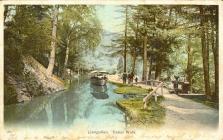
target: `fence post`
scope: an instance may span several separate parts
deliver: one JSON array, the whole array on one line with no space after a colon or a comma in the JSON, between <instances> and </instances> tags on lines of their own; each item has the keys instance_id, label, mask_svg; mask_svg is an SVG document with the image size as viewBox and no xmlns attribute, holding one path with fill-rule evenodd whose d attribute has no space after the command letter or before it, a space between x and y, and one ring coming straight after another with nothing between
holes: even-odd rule
<instances>
[{"instance_id":1,"label":"fence post","mask_svg":"<svg viewBox=\"0 0 223 140\"><path fill-rule=\"evenodd\" d=\"M163 83L161 87L161 93L163 97Z\"/></svg>"},{"instance_id":2,"label":"fence post","mask_svg":"<svg viewBox=\"0 0 223 140\"><path fill-rule=\"evenodd\" d=\"M148 108L147 107L147 102L145 100L144 105L144 109Z\"/></svg>"},{"instance_id":3,"label":"fence post","mask_svg":"<svg viewBox=\"0 0 223 140\"><path fill-rule=\"evenodd\" d=\"M157 94L155 92L155 102L157 102Z\"/></svg>"},{"instance_id":4,"label":"fence post","mask_svg":"<svg viewBox=\"0 0 223 140\"><path fill-rule=\"evenodd\" d=\"M157 92L160 87L161 89L161 93L163 97L163 82L157 81L158 82L159 83L158 86L155 87L152 92L150 92L147 96L143 98L143 101L144 105L143 106L145 110L147 107L147 101L150 97L155 96L155 101L156 103L158 99L156 98L161 94L157 95L159 94ZM147 81L143 81L143 83L147 84L149 82ZM155 81L150 82L154 84L156 81Z\"/></svg>"}]
</instances>

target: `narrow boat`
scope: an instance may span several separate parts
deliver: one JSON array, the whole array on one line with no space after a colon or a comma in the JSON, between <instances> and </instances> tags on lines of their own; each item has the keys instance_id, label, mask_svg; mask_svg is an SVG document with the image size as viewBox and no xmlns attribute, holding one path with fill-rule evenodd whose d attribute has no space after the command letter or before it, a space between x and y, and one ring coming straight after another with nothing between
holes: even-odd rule
<instances>
[{"instance_id":1,"label":"narrow boat","mask_svg":"<svg viewBox=\"0 0 223 140\"><path fill-rule=\"evenodd\" d=\"M106 99L110 96L107 94L107 86L106 85L102 86L99 86L91 84L90 86L91 88L91 93L93 96L94 97L97 99Z\"/></svg>"},{"instance_id":2,"label":"narrow boat","mask_svg":"<svg viewBox=\"0 0 223 140\"><path fill-rule=\"evenodd\" d=\"M99 86L103 86L106 85L107 81L107 74L106 76L107 72L103 71L92 71L90 74L91 78L90 76L91 84Z\"/></svg>"}]
</instances>

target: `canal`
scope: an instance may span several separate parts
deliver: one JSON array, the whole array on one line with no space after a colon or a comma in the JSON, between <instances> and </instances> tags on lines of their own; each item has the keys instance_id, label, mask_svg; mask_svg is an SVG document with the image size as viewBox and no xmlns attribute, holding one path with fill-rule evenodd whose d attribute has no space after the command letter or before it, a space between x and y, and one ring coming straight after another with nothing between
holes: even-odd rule
<instances>
[{"instance_id":1,"label":"canal","mask_svg":"<svg viewBox=\"0 0 223 140\"><path fill-rule=\"evenodd\" d=\"M113 90L117 87L111 83L107 83L107 86L95 86L91 85L89 80L85 78L75 79L71 86L68 90L48 95L36 97L32 101L28 102L10 105L6 106L4 112L4 121L6 127L21 127L30 129L35 128L56 128L61 129L73 127L77 125L87 125L88 129L112 128L125 128L125 114L118 108L116 104L116 100L123 98L122 95L114 94Z\"/></svg>"}]
</instances>

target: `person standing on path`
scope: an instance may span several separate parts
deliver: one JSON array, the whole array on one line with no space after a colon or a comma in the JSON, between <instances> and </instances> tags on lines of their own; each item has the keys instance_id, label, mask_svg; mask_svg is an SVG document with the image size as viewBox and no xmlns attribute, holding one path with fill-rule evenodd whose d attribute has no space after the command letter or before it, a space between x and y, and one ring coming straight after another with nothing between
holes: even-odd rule
<instances>
[{"instance_id":1,"label":"person standing on path","mask_svg":"<svg viewBox=\"0 0 223 140\"><path fill-rule=\"evenodd\" d=\"M127 76L126 72L125 74L124 72L122 76L123 84L126 84Z\"/></svg>"},{"instance_id":2,"label":"person standing on path","mask_svg":"<svg viewBox=\"0 0 223 140\"><path fill-rule=\"evenodd\" d=\"M138 76L136 74L135 78L135 82L137 85L138 80Z\"/></svg>"}]
</instances>

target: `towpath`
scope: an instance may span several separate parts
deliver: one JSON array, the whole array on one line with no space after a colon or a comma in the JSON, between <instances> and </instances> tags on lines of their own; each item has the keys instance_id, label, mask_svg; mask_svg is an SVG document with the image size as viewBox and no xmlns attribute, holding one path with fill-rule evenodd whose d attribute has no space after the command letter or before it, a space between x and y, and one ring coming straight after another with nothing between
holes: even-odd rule
<instances>
[{"instance_id":1,"label":"towpath","mask_svg":"<svg viewBox=\"0 0 223 140\"><path fill-rule=\"evenodd\" d=\"M218 110L212 108L205 105L201 103L196 102L192 100L180 97L178 95L169 93L168 89L164 88L163 91L163 95L165 98L164 102L162 103L166 110L165 124L161 127L165 129L187 130L213 130L215 131L218 127L218 121L219 115ZM108 77L110 81L121 83L122 83L122 80L116 75L111 75ZM138 84L143 88L155 88L147 85L140 84ZM159 89L158 92L160 92Z\"/></svg>"}]
</instances>

